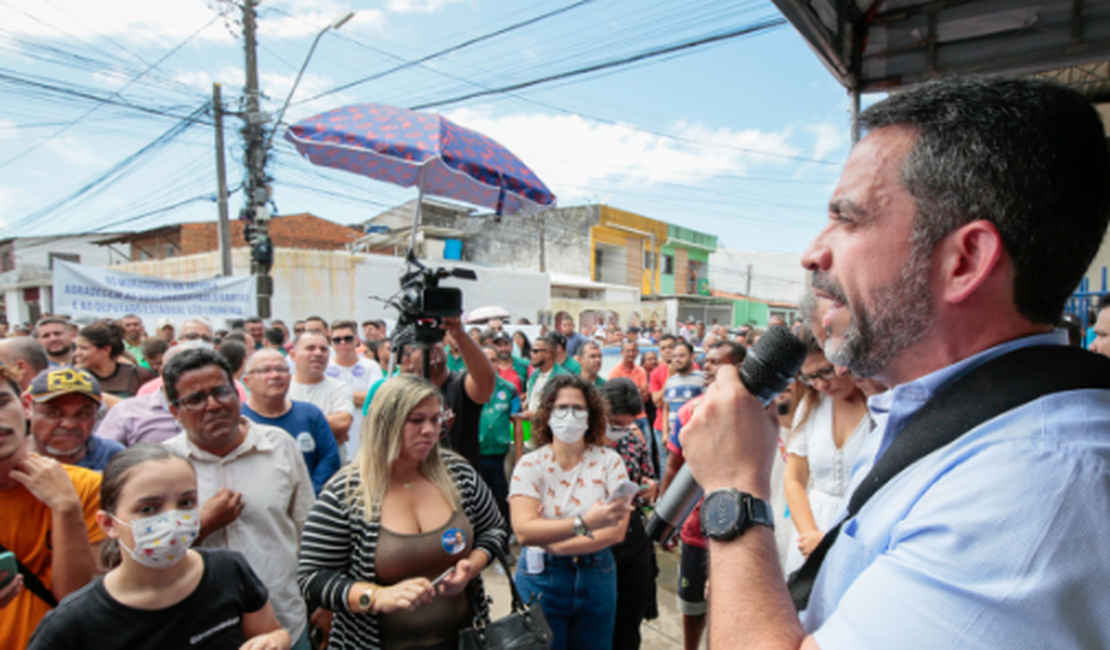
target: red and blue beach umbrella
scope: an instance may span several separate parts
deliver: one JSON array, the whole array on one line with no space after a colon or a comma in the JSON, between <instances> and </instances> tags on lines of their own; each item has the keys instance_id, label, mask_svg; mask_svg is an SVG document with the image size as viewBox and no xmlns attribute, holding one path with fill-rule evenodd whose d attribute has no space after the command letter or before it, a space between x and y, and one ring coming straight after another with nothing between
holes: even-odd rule
<instances>
[{"instance_id":1,"label":"red and blue beach umbrella","mask_svg":"<svg viewBox=\"0 0 1110 650\"><path fill-rule=\"evenodd\" d=\"M284 136L313 164L340 169L404 187L418 186L421 195L426 194L460 201L494 210L498 215L533 214L554 207L557 198L522 161L492 138L458 125L437 114L423 113L386 105L369 103L344 106L304 120L290 127Z\"/></svg>"}]
</instances>

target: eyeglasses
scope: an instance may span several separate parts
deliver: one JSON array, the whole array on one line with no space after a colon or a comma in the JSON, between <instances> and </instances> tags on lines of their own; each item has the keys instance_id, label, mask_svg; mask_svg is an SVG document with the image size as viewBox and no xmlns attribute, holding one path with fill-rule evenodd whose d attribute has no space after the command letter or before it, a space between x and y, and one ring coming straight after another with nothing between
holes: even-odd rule
<instances>
[{"instance_id":1,"label":"eyeglasses","mask_svg":"<svg viewBox=\"0 0 1110 650\"><path fill-rule=\"evenodd\" d=\"M342 343L345 344L350 344L356 342L356 337L352 335L345 336L334 336L330 339L333 345Z\"/></svg>"},{"instance_id":2,"label":"eyeglasses","mask_svg":"<svg viewBox=\"0 0 1110 650\"><path fill-rule=\"evenodd\" d=\"M235 389L229 385L226 384L217 386L209 391L199 391L180 398L170 404L177 405L191 412L198 412L206 408L210 397L215 399L218 404L226 406L232 403L237 396Z\"/></svg>"},{"instance_id":3,"label":"eyeglasses","mask_svg":"<svg viewBox=\"0 0 1110 650\"><path fill-rule=\"evenodd\" d=\"M534 348L531 350L531 354L535 354L546 353L549 351L545 349L542 349Z\"/></svg>"},{"instance_id":4,"label":"eyeglasses","mask_svg":"<svg viewBox=\"0 0 1110 650\"><path fill-rule=\"evenodd\" d=\"M552 418L563 419L570 417L572 413L575 418L585 417L588 412L587 407L576 405L564 405L555 406L552 410Z\"/></svg>"},{"instance_id":5,"label":"eyeglasses","mask_svg":"<svg viewBox=\"0 0 1110 650\"><path fill-rule=\"evenodd\" d=\"M836 377L836 369L831 365L817 371L816 373L810 375L804 374L798 374L798 380L807 385L812 386L819 380L828 382Z\"/></svg>"},{"instance_id":6,"label":"eyeglasses","mask_svg":"<svg viewBox=\"0 0 1110 650\"><path fill-rule=\"evenodd\" d=\"M181 339L190 341L197 340L201 340L205 342L210 343L214 342L214 338L210 335L206 335L194 332L190 332L181 335Z\"/></svg>"},{"instance_id":7,"label":"eyeglasses","mask_svg":"<svg viewBox=\"0 0 1110 650\"><path fill-rule=\"evenodd\" d=\"M248 374L257 375L265 375L274 374L283 375L291 373L287 365L282 365L280 366L275 366L255 368L248 372Z\"/></svg>"},{"instance_id":8,"label":"eyeglasses","mask_svg":"<svg viewBox=\"0 0 1110 650\"><path fill-rule=\"evenodd\" d=\"M293 331L294 331L294 334L299 334L297 335L304 333L305 329L303 326L301 327L295 327Z\"/></svg>"}]
</instances>

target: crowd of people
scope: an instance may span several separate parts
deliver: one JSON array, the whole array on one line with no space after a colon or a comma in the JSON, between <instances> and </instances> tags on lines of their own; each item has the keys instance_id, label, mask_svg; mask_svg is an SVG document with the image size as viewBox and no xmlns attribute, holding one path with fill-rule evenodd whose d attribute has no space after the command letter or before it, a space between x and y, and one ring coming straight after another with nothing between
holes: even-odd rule
<instances>
[{"instance_id":1,"label":"crowd of people","mask_svg":"<svg viewBox=\"0 0 1110 650\"><path fill-rule=\"evenodd\" d=\"M558 649L638 649L644 621L658 616L656 544L644 531L652 507L687 463L707 495L663 550L680 553L677 599L686 648L719 647L1100 647L1107 636L1110 556L1103 542L1110 497L1105 451L1110 363L1100 360L1101 383L1019 408L878 484L875 509L856 510L856 488L906 446L897 436L946 384L1017 349L1072 345L1110 356L1110 298L1102 299L1086 334L1059 313L1093 248L1047 263L1010 232L1031 228L1019 200L1002 223L960 213L914 231L914 204L930 205L928 166L951 160L947 129L978 137L1004 120L981 120L1001 103L1028 108L1027 120L1066 140L1047 123L1064 116L1091 129L1089 105L1041 82L965 81L932 84L881 103L864 113L872 132L854 151L831 205L831 223L805 254L815 285L794 324L775 317L765 326L788 328L806 351L801 370L768 409L748 394L737 373L764 328L647 322L645 329L577 328L570 317L534 338L498 319L467 329L457 317L440 319L441 338L376 321L305 319L291 325L252 317L219 330L203 318L159 322L152 337L136 315L78 325L53 315L0 342L0 636L10 648L458 648L460 631L491 612L481 576L505 551L516 555L514 579L524 598L543 610ZM1101 236L1110 214L1105 183L1097 201L1067 213ZM1097 155L1073 143L1104 184L1110 166L1103 139ZM603 348L619 346L619 361L603 373ZM973 107L937 121L930 114L966 103ZM1041 172L1054 175L1065 156L1053 155ZM799 580L812 569L817 581L799 592ZM906 257L896 269L878 251ZM1044 241L1066 236L1048 223Z\"/></svg>"}]
</instances>

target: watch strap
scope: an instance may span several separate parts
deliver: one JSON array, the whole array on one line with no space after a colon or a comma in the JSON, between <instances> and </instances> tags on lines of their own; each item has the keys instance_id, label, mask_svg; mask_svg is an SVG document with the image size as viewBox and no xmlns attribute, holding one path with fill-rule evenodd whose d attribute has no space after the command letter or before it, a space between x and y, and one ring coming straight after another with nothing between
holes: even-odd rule
<instances>
[{"instance_id":1,"label":"watch strap","mask_svg":"<svg viewBox=\"0 0 1110 650\"><path fill-rule=\"evenodd\" d=\"M773 511L769 503L748 493L740 492L732 488L715 490L705 497L707 503L712 498L725 498L736 501L737 507L737 517L726 530L713 532L709 531L705 525L706 503L702 504L702 533L708 538L723 541L729 541L738 537L753 525L758 524L774 529Z\"/></svg>"}]
</instances>

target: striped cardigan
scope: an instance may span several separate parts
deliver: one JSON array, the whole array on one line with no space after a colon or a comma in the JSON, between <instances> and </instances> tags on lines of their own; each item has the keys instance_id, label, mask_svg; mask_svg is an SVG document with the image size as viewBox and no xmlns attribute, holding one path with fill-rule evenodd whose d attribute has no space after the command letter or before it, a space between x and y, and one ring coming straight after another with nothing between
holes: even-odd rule
<instances>
[{"instance_id":1,"label":"striped cardigan","mask_svg":"<svg viewBox=\"0 0 1110 650\"><path fill-rule=\"evenodd\" d=\"M349 504L348 482L344 472L339 472L321 492L308 517L301 542L298 570L298 583L305 598L335 612L328 648L343 649L381 648L381 643L376 615L349 612L346 595L355 582L376 582L375 557L380 524L378 520L366 521L362 500ZM489 489L469 463L454 452L441 450L441 455L460 493L463 510L473 527L475 538L474 548L486 550L492 557L495 549L504 547L507 537L506 527ZM475 578L483 615L488 616L488 607L480 576ZM350 488L355 491L361 482L358 475L351 475Z\"/></svg>"}]
</instances>

